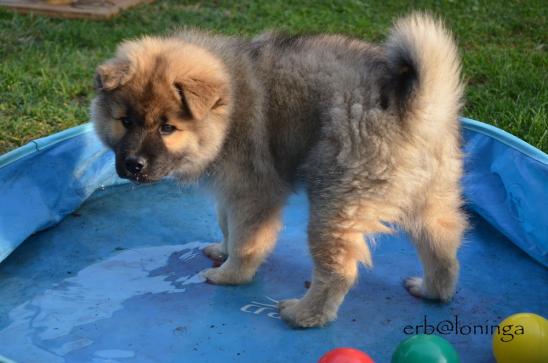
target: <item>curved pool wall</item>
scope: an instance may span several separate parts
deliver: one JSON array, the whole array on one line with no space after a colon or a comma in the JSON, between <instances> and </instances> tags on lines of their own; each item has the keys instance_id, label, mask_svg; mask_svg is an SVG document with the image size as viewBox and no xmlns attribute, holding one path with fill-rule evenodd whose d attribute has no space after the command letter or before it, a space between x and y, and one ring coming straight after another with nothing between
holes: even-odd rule
<instances>
[{"instance_id":1,"label":"curved pool wall","mask_svg":"<svg viewBox=\"0 0 548 363\"><path fill-rule=\"evenodd\" d=\"M124 182L115 175L113 154L104 148L95 135L91 124L85 124L32 142L0 157L0 204L2 208L0 222L0 262L27 238L34 233L54 225L80 206L95 190ZM462 181L467 207L479 215L533 258L544 266L548 266L548 215L545 211L548 204L548 155L503 130L477 121L462 118L463 149L465 154L465 175Z\"/></svg>"}]
</instances>

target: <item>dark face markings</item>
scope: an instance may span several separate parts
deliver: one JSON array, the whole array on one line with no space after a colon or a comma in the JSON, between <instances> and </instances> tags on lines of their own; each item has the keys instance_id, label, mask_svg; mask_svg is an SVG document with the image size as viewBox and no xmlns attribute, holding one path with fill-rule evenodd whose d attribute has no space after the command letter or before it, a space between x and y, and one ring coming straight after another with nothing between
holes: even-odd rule
<instances>
[{"instance_id":1,"label":"dark face markings","mask_svg":"<svg viewBox=\"0 0 548 363\"><path fill-rule=\"evenodd\" d=\"M120 91L124 92L124 109L123 115L116 118L115 122L121 122L125 129L125 133L116 147L116 169L119 176L139 182L149 182L161 179L171 172L174 158L166 147L163 138L168 136L175 132L179 132L174 122L170 122L169 114L176 118L181 112L181 106L174 89L169 89L165 83L161 82L154 83L151 79L142 90L128 88ZM144 167L136 173L134 168L128 170L128 159L142 159Z\"/></svg>"}]
</instances>

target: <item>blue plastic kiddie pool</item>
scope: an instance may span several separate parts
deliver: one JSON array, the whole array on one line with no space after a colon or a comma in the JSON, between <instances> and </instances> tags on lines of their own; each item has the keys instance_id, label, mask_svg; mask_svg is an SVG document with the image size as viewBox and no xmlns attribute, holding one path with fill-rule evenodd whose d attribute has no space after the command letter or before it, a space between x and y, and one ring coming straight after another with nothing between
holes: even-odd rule
<instances>
[{"instance_id":1,"label":"blue plastic kiddie pool","mask_svg":"<svg viewBox=\"0 0 548 363\"><path fill-rule=\"evenodd\" d=\"M388 362L399 341L418 333L436 333L451 342L465 362L492 362L491 329L507 316L522 311L548 316L548 155L495 127L467 119L462 119L466 172L463 184L472 226L460 251L461 275L454 300L446 305L417 300L402 288L402 278L421 273L418 259L405 234L381 237L373 249L374 269L362 269L358 284L350 291L335 322L321 329L293 330L280 321L275 302L303 295L312 270L306 242L307 200L303 193L292 196L285 210L284 225L277 247L251 284L240 286L216 286L205 283L199 272L212 265L200 250L222 236L216 222L214 201L199 185L182 186L169 182L137 186L123 182L115 175L113 155L99 143L90 125L84 125L33 142L0 157L0 329L0 361L24 363L106 362L316 362L325 352L336 347L353 347L367 352L376 362Z\"/></svg>"}]
</instances>

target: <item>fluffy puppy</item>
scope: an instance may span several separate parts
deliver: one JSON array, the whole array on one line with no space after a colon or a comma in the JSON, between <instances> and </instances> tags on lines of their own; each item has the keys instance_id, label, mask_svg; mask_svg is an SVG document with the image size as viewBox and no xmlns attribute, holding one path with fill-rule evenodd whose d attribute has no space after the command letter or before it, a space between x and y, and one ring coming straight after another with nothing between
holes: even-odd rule
<instances>
[{"instance_id":1,"label":"fluffy puppy","mask_svg":"<svg viewBox=\"0 0 548 363\"><path fill-rule=\"evenodd\" d=\"M218 199L218 214L224 240L205 249L206 255L225 262L204 274L214 284L239 284L249 282L273 247L279 230L281 209L298 182L305 187L310 200L309 245L315 267L311 286L303 298L281 301L279 307L282 318L294 327L317 327L335 319L340 303L357 278L358 264L371 265L371 255L364 236L391 232L390 225L399 225L411 234L424 267L424 278L409 277L404 284L411 294L428 299L450 300L454 292L459 266L456 256L466 224L459 183L462 171L458 118L463 90L458 52L450 34L439 21L419 12L397 21L384 45L375 45L337 35L288 36L271 32L252 39L241 39L188 30L169 37L148 37L120 44L116 56L98 67L96 77L97 96L91 108L96 130L102 141L116 152L116 170L121 177L147 183L168 176L185 181L205 178Z\"/></svg>"}]
</instances>

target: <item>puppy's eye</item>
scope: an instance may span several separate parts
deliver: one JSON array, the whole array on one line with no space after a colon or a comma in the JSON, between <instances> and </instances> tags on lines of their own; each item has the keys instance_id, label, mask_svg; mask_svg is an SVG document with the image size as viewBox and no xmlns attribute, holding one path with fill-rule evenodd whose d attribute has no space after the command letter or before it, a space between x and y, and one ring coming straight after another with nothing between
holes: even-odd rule
<instances>
[{"instance_id":1,"label":"puppy's eye","mask_svg":"<svg viewBox=\"0 0 548 363\"><path fill-rule=\"evenodd\" d=\"M177 129L172 125L168 124L164 124L160 126L160 133L163 135L168 135L174 132Z\"/></svg>"},{"instance_id":2,"label":"puppy's eye","mask_svg":"<svg viewBox=\"0 0 548 363\"><path fill-rule=\"evenodd\" d=\"M125 127L127 128L128 127L132 125L132 122L130 118L126 116L120 118L119 119L124 126Z\"/></svg>"}]
</instances>

